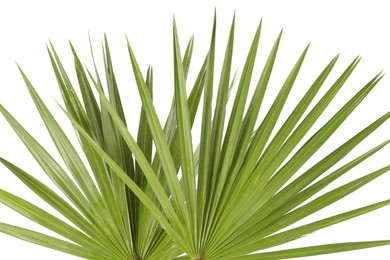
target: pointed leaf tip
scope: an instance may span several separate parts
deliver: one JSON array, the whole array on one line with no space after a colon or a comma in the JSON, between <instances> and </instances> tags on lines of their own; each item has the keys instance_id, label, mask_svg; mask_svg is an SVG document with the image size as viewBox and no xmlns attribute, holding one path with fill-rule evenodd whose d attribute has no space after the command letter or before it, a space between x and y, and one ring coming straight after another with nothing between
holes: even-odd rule
<instances>
[{"instance_id":1,"label":"pointed leaf tip","mask_svg":"<svg viewBox=\"0 0 390 260\"><path fill-rule=\"evenodd\" d=\"M305 52L307 52L311 44L311 42L310 42L306 45Z\"/></svg>"},{"instance_id":2,"label":"pointed leaf tip","mask_svg":"<svg viewBox=\"0 0 390 260\"><path fill-rule=\"evenodd\" d=\"M284 29L283 27L280 31L279 35L278 36L279 40L281 38L284 30Z\"/></svg>"},{"instance_id":3,"label":"pointed leaf tip","mask_svg":"<svg viewBox=\"0 0 390 260\"><path fill-rule=\"evenodd\" d=\"M176 27L176 20L175 15L173 12L172 14L173 26Z\"/></svg>"}]
</instances>

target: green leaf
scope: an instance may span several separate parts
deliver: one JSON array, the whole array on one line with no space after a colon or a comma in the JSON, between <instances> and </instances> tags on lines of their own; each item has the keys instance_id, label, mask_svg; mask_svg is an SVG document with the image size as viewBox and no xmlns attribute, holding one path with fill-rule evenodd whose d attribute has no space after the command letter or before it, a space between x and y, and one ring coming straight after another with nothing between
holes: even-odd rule
<instances>
[{"instance_id":1,"label":"green leaf","mask_svg":"<svg viewBox=\"0 0 390 260\"><path fill-rule=\"evenodd\" d=\"M60 88L65 105L70 114L75 118L80 125L82 125L83 129L87 132L92 136L93 131L91 130L91 126L86 114L76 93L62 64L60 59L57 54L52 44L50 44L51 50L48 49L49 56ZM112 193L110 182L107 177L103 163L94 153L89 146L82 137L78 136L84 152L93 171L95 179L103 196L107 198L107 197L114 196L109 194ZM111 235L117 233L116 231L113 231L111 226ZM83 68L76 66L76 70L80 68L83 72ZM101 223L105 223L104 221L100 221ZM88 217L91 219L92 215Z\"/></svg>"},{"instance_id":2,"label":"green leaf","mask_svg":"<svg viewBox=\"0 0 390 260\"><path fill-rule=\"evenodd\" d=\"M23 77L39 112L67 169L63 168L0 104L0 111L44 171L60 190L58 194L47 186L13 164L0 157L1 162L35 193L59 213L58 217L0 188L0 202L59 235L60 239L22 228L0 223L0 231L22 239L87 259L282 259L339 252L390 244L389 240L322 245L269 252L262 251L300 238L321 229L375 210L390 204L387 200L296 227L288 228L293 224L342 199L390 170L390 165L317 196L326 187L390 143L390 138L350 161L337 165L352 150L389 119L390 112L382 116L314 164L307 167L307 163L325 144L381 79L381 73L376 76L350 99L311 136L307 136L361 60L357 57L322 96L318 94L336 63L338 55L322 70L291 112L286 106L287 100L295 97L292 91L309 47L304 50L262 119L258 117L264 106L281 39L280 32L269 54L257 82L252 82L260 37L262 21L258 26L248 53L233 102L228 104L229 97L238 75L231 75L235 29L234 15L221 68L216 68L218 51L216 32L217 20L215 11L210 44L207 55L188 96L186 87L194 48L194 36L190 38L182 57L175 19L173 23L174 94L169 114L163 128L157 115L153 100L153 73L150 66L145 77L141 71L129 42L127 44L132 70L142 103L136 141L129 131L110 48L105 34L102 44L104 71L99 73L89 38L95 77L85 67L71 44L79 90L74 88L60 60L51 42L47 47L50 59L66 109L65 113L70 119L84 154L80 154L23 73ZM194 144L192 137L199 133L191 132L198 109L203 89L204 95L199 144ZM219 82L215 83L214 72L221 69ZM218 84L218 91L214 91L214 84ZM287 119L281 122L285 114Z\"/></svg>"},{"instance_id":3,"label":"green leaf","mask_svg":"<svg viewBox=\"0 0 390 260\"><path fill-rule=\"evenodd\" d=\"M216 103L215 109L210 140L210 157L209 172L215 172L219 165L223 132L226 113L226 107L229 95L230 85L231 64L232 62L234 40L235 24L235 15L232 22L224 60L220 78ZM215 181L212 174L209 174L207 183L206 188L210 188L212 182L216 182ZM233 76L232 84L235 80Z\"/></svg>"},{"instance_id":4,"label":"green leaf","mask_svg":"<svg viewBox=\"0 0 390 260\"><path fill-rule=\"evenodd\" d=\"M117 128L113 124L109 116L106 111L104 111L103 124L103 131L105 143L105 149L109 154L128 175L132 178L134 178L134 164L132 155L129 149L126 145ZM106 77L109 98L111 103L115 109L123 123L126 125L126 121L120 95L118 89L108 42L106 35L104 35L104 43L103 52ZM124 232L122 235L127 243L126 237L131 237L129 223L129 211L131 207L130 203L127 199L128 194L123 184L120 179L116 178L114 174L112 180L119 209L123 218L124 228L123 227Z\"/></svg>"},{"instance_id":5,"label":"green leaf","mask_svg":"<svg viewBox=\"0 0 390 260\"><path fill-rule=\"evenodd\" d=\"M11 163L4 159L0 157L0 162L2 163L9 169L29 188L36 194L70 221L107 250L112 252L121 258L125 256L116 248L116 244L112 240L110 234L104 233L103 234L99 226L93 225L89 222L76 210L57 194L45 185L27 173Z\"/></svg>"},{"instance_id":6,"label":"green leaf","mask_svg":"<svg viewBox=\"0 0 390 260\"><path fill-rule=\"evenodd\" d=\"M284 228L295 222L324 208L331 204L340 200L346 196L367 184L390 170L390 165L360 178L346 184L340 187L326 193L317 198L301 207L290 212L278 220L266 227L261 233L266 234L263 236L267 236L267 234L271 234Z\"/></svg>"},{"instance_id":7,"label":"green leaf","mask_svg":"<svg viewBox=\"0 0 390 260\"><path fill-rule=\"evenodd\" d=\"M218 179L215 196L217 198L219 197L225 184L225 181L234 156L234 152L238 139L239 131L248 93L258 46L260 36L262 21L261 21L258 27L248 54L247 58L242 74L235 99L227 128L225 135L221 153L221 157L218 174L215 178Z\"/></svg>"},{"instance_id":8,"label":"green leaf","mask_svg":"<svg viewBox=\"0 0 390 260\"><path fill-rule=\"evenodd\" d=\"M0 202L24 216L32 220L40 225L49 229L78 244L87 248L96 250L101 252L101 251L94 241L84 234L76 229L69 225L65 222L55 217L47 212L32 204L12 194L0 189Z\"/></svg>"},{"instance_id":9,"label":"green leaf","mask_svg":"<svg viewBox=\"0 0 390 260\"><path fill-rule=\"evenodd\" d=\"M116 113L110 102L108 100L100 90L98 90L102 101L122 135L125 141L133 153L135 158L146 178L150 186L154 192L169 220L173 222L181 233L183 231L182 225L172 205L158 179L141 150ZM102 150L99 146L82 128L70 115L64 111L75 126L101 158L106 162L115 173L152 213L164 229L180 244L179 236L171 226L167 219L159 209L153 202L119 166L113 161L109 155Z\"/></svg>"},{"instance_id":10,"label":"green leaf","mask_svg":"<svg viewBox=\"0 0 390 260\"><path fill-rule=\"evenodd\" d=\"M324 143L333 133L356 107L368 94L375 86L382 77L378 74L347 103L319 130L311 137L277 173L266 183L263 182L269 179L270 175L275 172L276 168L275 164L270 164L270 168L267 168L256 182L252 185L258 189L260 189L266 185L266 186L262 192L255 193L250 197L246 197L247 204L253 202L254 202L249 210L243 210L245 216L239 216L240 221L234 223L237 227L242 223L270 199L292 176ZM283 152L283 146L275 157L279 159L279 154ZM255 168L254 176L258 175ZM285 143L284 146L289 144Z\"/></svg>"},{"instance_id":11,"label":"green leaf","mask_svg":"<svg viewBox=\"0 0 390 260\"><path fill-rule=\"evenodd\" d=\"M264 67L260 78L257 85L244 119L243 119L240 131L237 149L236 150L235 160L232 165L236 168L239 168L235 166L241 166L246 151L256 122L271 75L275 61L279 46L282 34L282 31L281 31L273 46L266 63ZM300 67L291 77L291 81L285 83L287 91L293 84L296 76L297 76ZM278 102L283 102L283 100L279 101L279 99L283 97L280 93L273 106L273 109ZM267 115L262 124L266 124L268 119L273 117ZM237 170L233 170L232 176L235 176ZM263 130L262 127L259 127L260 131ZM271 113L272 109L271 107L269 114ZM275 116L276 112L272 115Z\"/></svg>"},{"instance_id":12,"label":"green leaf","mask_svg":"<svg viewBox=\"0 0 390 260\"><path fill-rule=\"evenodd\" d=\"M222 147L218 171L214 172L213 179L216 181L210 185L210 201L218 201L222 193L228 174L233 159L235 147L238 139L239 130L243 114L248 93L258 46L260 36L262 21L260 21L250 48L242 74L233 106L229 121L224 138L224 141ZM213 216L216 209L217 203L211 204L211 212L209 218L209 223L213 221ZM210 236L208 231L206 236Z\"/></svg>"},{"instance_id":13,"label":"green leaf","mask_svg":"<svg viewBox=\"0 0 390 260\"><path fill-rule=\"evenodd\" d=\"M163 130L159 121L154 107L147 87L143 78L129 42L128 43L128 48L133 68L134 76L135 76L138 88L148 121L149 126L157 149L157 153L160 158L171 194L172 194L172 200L184 224L189 228L189 217L184 200L184 195L180 187L180 184L177 178L175 167ZM114 111L109 108L108 104L104 102L105 107L107 108L114 120ZM131 150L130 144L126 141L130 148ZM138 162L137 158L134 153L134 156ZM126 128L122 128L128 132ZM123 137L124 132L121 131Z\"/></svg>"},{"instance_id":14,"label":"green leaf","mask_svg":"<svg viewBox=\"0 0 390 260\"><path fill-rule=\"evenodd\" d=\"M1 104L0 106L0 111L23 142L37 161L48 176L57 186L70 200L82 213L88 217L88 219L93 219L90 207L88 202L84 196L76 185L50 155L15 119Z\"/></svg>"},{"instance_id":15,"label":"green leaf","mask_svg":"<svg viewBox=\"0 0 390 260\"><path fill-rule=\"evenodd\" d=\"M109 97L111 102L115 108L118 114L122 121L126 124L126 122L124 114L123 107L118 89L114 72L111 55L108 42L106 35L104 35L104 61L106 73L106 77Z\"/></svg>"},{"instance_id":16,"label":"green leaf","mask_svg":"<svg viewBox=\"0 0 390 260\"><path fill-rule=\"evenodd\" d=\"M212 99L213 92L214 70L215 49L216 27L217 18L214 12L214 18L211 41L207 59L207 66L205 78L204 96L202 116L201 137L199 147L199 164L197 192L198 206L199 215L200 219L198 219L199 235L202 236L202 240L204 240L205 233L204 228L206 228L207 220L207 195L210 185L210 178L209 169L211 161L210 160L211 141ZM201 248L202 244L197 246Z\"/></svg>"},{"instance_id":17,"label":"green leaf","mask_svg":"<svg viewBox=\"0 0 390 260\"><path fill-rule=\"evenodd\" d=\"M170 146L176 132L176 112L174 96L173 95L170 111L167 118L163 129L166 136L167 141ZM191 111L191 99L199 100L195 97L197 97L201 95L196 93L201 93L203 88L203 84L197 87L200 80L202 80L206 65L204 64L201 69L196 80L192 90L188 99L189 106ZM183 58L183 66L185 74L185 79L187 80L188 71L189 69L192 56L194 38L192 36L189 42L188 42L184 57ZM156 156L156 161L158 161Z\"/></svg>"},{"instance_id":18,"label":"green leaf","mask_svg":"<svg viewBox=\"0 0 390 260\"><path fill-rule=\"evenodd\" d=\"M390 204L390 200L387 200L380 202L363 207L350 211L330 217L305 225L292 229L273 235L261 240L257 243L257 247L259 250L271 247L275 245L279 245L296 239L313 232L321 229L359 216L381 208Z\"/></svg>"},{"instance_id":19,"label":"green leaf","mask_svg":"<svg viewBox=\"0 0 390 260\"><path fill-rule=\"evenodd\" d=\"M179 138L182 175L184 186L184 191L190 219L191 230L195 240L197 236L196 217L197 216L196 209L197 205L196 200L195 168L194 164L191 129L191 125L187 97L185 82L185 76L182 63L176 24L174 19L173 26L174 63L174 76L176 112L177 124L177 129Z\"/></svg>"},{"instance_id":20,"label":"green leaf","mask_svg":"<svg viewBox=\"0 0 390 260\"><path fill-rule=\"evenodd\" d=\"M243 241L256 240L256 232L277 220L282 216L306 200L310 198L329 184L342 175L389 143L389 141L385 142L347 164L335 171L331 174L309 187L310 183L316 179L339 161L363 140L375 130L388 120L390 115L387 113L360 132L316 164L280 191L274 196L253 216L252 220L245 223L237 234L230 236L226 243L240 237L236 244L241 244Z\"/></svg>"},{"instance_id":21,"label":"green leaf","mask_svg":"<svg viewBox=\"0 0 390 260\"><path fill-rule=\"evenodd\" d=\"M247 167L242 170L244 174L242 178L243 181L248 181L249 175L253 170L253 165L262 152L272 132L281 113L285 103L287 99L299 72L307 53L309 46L309 44L304 50L297 61L286 80L273 103L266 116L263 120L261 124L258 128L255 136L248 149L246 158L248 162L245 166ZM243 188L244 183L240 182L237 186L238 192Z\"/></svg>"},{"instance_id":22,"label":"green leaf","mask_svg":"<svg viewBox=\"0 0 390 260\"><path fill-rule=\"evenodd\" d=\"M170 115L176 115L175 110L175 103L174 101L169 115L163 130L166 134L168 143L170 146L172 156L175 163L176 171L178 171L180 166L180 153L179 140L176 127L176 120L175 116ZM191 128L194 122L200 101L204 85L206 65L207 65L207 56L199 72L188 99L189 113L190 111ZM155 156L152 164L154 171L159 173L159 177L161 177L161 183L165 185L166 181L163 175L161 175L161 162L158 156Z\"/></svg>"},{"instance_id":23,"label":"green leaf","mask_svg":"<svg viewBox=\"0 0 390 260\"><path fill-rule=\"evenodd\" d=\"M235 152L234 160L232 166L231 170L228 177L228 181L222 195L221 202L222 206L220 207L220 211L218 212L218 216L229 201L230 192L233 186L235 181L240 178L241 173L245 173L245 171L240 171L246 150L251 138L253 131L265 92L269 81L275 60L282 34L280 33L274 44L257 85L255 92L253 96L246 115L242 123L240 130L239 138L237 148Z\"/></svg>"},{"instance_id":24,"label":"green leaf","mask_svg":"<svg viewBox=\"0 0 390 260\"><path fill-rule=\"evenodd\" d=\"M234 259L251 260L251 259L272 260L285 259L302 257L320 255L329 254L348 251L364 249L383 246L390 245L390 240L384 240L380 241L354 242L347 243L343 243L322 245L284 250L262 253L258 253L234 258ZM229 260L229 257L225 258Z\"/></svg>"},{"instance_id":25,"label":"green leaf","mask_svg":"<svg viewBox=\"0 0 390 260\"><path fill-rule=\"evenodd\" d=\"M100 199L100 195L93 181L84 165L76 151L63 131L57 122L47 108L22 70L19 68L21 74L29 91L32 98L48 130L51 137L68 168L79 186L86 195L87 199L94 203L98 203Z\"/></svg>"},{"instance_id":26,"label":"green leaf","mask_svg":"<svg viewBox=\"0 0 390 260\"><path fill-rule=\"evenodd\" d=\"M73 255L83 258L94 260L104 260L108 257L103 253L103 254L95 252L95 250L87 249L74 244L46 235L33 231L26 229L3 223L0 223L0 232L32 243L50 248L59 251Z\"/></svg>"},{"instance_id":27,"label":"green leaf","mask_svg":"<svg viewBox=\"0 0 390 260\"><path fill-rule=\"evenodd\" d=\"M141 208L141 204L137 197L133 194L129 194L129 200L131 200L129 213L132 218L130 222L132 226L132 233L136 238L138 235L138 239L143 240L145 235L141 232L148 232L149 228L155 228L151 223L150 212ZM138 130L137 143L140 148L145 156L146 159L150 164L152 159L152 154L153 142L149 127L147 121L146 115L144 110L142 107L140 115L140 121ZM144 176L142 170L138 164L136 164L136 170L134 178L134 182L143 190L149 188L146 180L144 180ZM153 71L151 67L149 67L147 72L146 81L147 86L149 87L150 95L153 96ZM148 192L145 193L149 194Z\"/></svg>"},{"instance_id":28,"label":"green leaf","mask_svg":"<svg viewBox=\"0 0 390 260\"><path fill-rule=\"evenodd\" d=\"M49 54L55 74L57 78L66 108L83 128L86 131L100 142L100 145L103 145L102 141L98 134L94 135L91 129L90 123L84 111L64 68L63 67L61 61L52 44L51 46L51 51L48 49ZM102 161L98 159L87 143L78 135L81 144L84 152L93 171L95 179L103 196L108 200L112 200L112 190L109 179L107 177L104 166ZM81 93L87 92L85 95L91 95L91 91L88 90L90 87L87 79L82 77L82 81L80 83ZM80 62L77 62L78 58L73 48L75 59L76 71L78 75L83 76L85 72ZM92 103L91 109L95 109ZM88 99L93 99L93 97L89 96ZM114 203L112 201L108 204ZM88 107L87 103L85 107Z\"/></svg>"},{"instance_id":29,"label":"green leaf","mask_svg":"<svg viewBox=\"0 0 390 260\"><path fill-rule=\"evenodd\" d=\"M189 41L187 45L185 53L183 59L183 65L184 77L186 81L188 74L191 62L193 50L194 44L194 36L192 36Z\"/></svg>"},{"instance_id":30,"label":"green leaf","mask_svg":"<svg viewBox=\"0 0 390 260\"><path fill-rule=\"evenodd\" d=\"M102 121L102 117L101 112L88 80L88 78L86 74L82 64L71 42L70 45L74 58L76 74L77 76L81 92L86 113L91 124L91 129L94 137L100 145L104 146L103 134ZM70 105L67 106L68 111L72 111L68 109Z\"/></svg>"},{"instance_id":31,"label":"green leaf","mask_svg":"<svg viewBox=\"0 0 390 260\"><path fill-rule=\"evenodd\" d=\"M145 110L142 108L141 110L139 127L138 130L137 143L140 148L143 152L148 162L151 163L152 159L152 153L153 141L149 126L148 125ZM146 83L149 89L150 95L153 98L153 71L152 67L149 67L147 72ZM143 176L142 172L139 166L137 164L136 171L135 180L138 185L142 187L143 181L142 183Z\"/></svg>"},{"instance_id":32,"label":"green leaf","mask_svg":"<svg viewBox=\"0 0 390 260\"><path fill-rule=\"evenodd\" d=\"M247 162L247 163L242 170L242 175L234 186L236 192L228 202L224 209L225 215L217 219L219 223L226 232L225 237L229 237L235 230L230 228L230 225L236 225L237 221L234 220L234 217L231 218L228 216L232 206L239 202L237 199L243 198L238 194L243 194L247 191L249 192L254 190L243 188L249 185L244 185L246 182L253 183L248 181L249 178L253 170L254 165L262 151L272 131L281 112L292 87L304 60L309 46L307 46L302 53L291 71L267 115L260 125L252 143L247 152L249 159L243 160ZM247 144L250 140L250 135L248 132L245 141ZM253 127L255 122L253 121L248 127ZM242 201L243 205L248 204L248 201ZM237 170L233 170L233 174L237 174ZM256 187L257 190L261 190L261 187ZM252 147L254 147L255 151L251 151ZM238 216L242 212L236 212ZM255 94L261 95L261 92ZM265 73L264 77L268 77ZM259 89L262 85L258 85ZM233 150L231 154L235 154ZM251 119L255 121L255 118ZM277 47L278 40L276 45Z\"/></svg>"},{"instance_id":33,"label":"green leaf","mask_svg":"<svg viewBox=\"0 0 390 260\"><path fill-rule=\"evenodd\" d=\"M57 82L61 92L63 100L67 109L78 121L88 132L92 134L91 126L89 121L80 101L64 68L58 55L55 50L54 46L50 42L50 49L47 45L47 50L49 55L53 70L57 80Z\"/></svg>"},{"instance_id":34,"label":"green leaf","mask_svg":"<svg viewBox=\"0 0 390 260\"><path fill-rule=\"evenodd\" d=\"M109 219L113 219L112 227L117 234L121 234L125 237L124 233L125 227L122 221L117 202L111 190L105 193L104 201L102 197L101 197L95 184L88 172L81 159L63 131L49 111L25 75L22 70L20 70L33 100L57 148L59 152L76 182L81 188L86 197L92 206L90 206L94 211L101 212L105 212L107 207L111 216ZM96 215L101 218L101 223L108 222L98 215Z\"/></svg>"}]
</instances>

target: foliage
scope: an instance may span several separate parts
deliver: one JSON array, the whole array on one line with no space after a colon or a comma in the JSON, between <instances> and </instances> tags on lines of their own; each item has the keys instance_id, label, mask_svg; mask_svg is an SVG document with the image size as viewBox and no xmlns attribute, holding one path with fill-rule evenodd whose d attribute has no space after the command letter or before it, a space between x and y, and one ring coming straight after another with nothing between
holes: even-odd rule
<instances>
[{"instance_id":1,"label":"foliage","mask_svg":"<svg viewBox=\"0 0 390 260\"><path fill-rule=\"evenodd\" d=\"M117 259L283 259L331 253L388 245L390 240L358 242L324 245L270 252L264 250L294 240L318 230L353 218L390 204L390 199L293 228L287 229L290 225L338 201L387 172L389 165L318 196L323 189L388 144L388 140L334 170L335 165L390 117L390 113L381 116L302 174L298 174L299 170L333 134L382 78L382 74L376 75L314 134L303 145L299 145L339 91L359 63L360 58L356 58L317 101L313 101L336 63L338 56L332 59L319 75L279 129L274 128L283 110L290 110L285 105L305 58L309 45L303 50L266 115L259 124L258 117L273 69L282 34L278 36L265 64L252 97L249 93L261 30L261 21L257 29L238 83L231 111L227 109L230 90L235 84L236 76L232 76L232 63L235 23L233 19L218 86L214 92L214 69L216 30L216 17L213 25L210 49L188 96L186 88L194 41L191 37L182 59L175 21L173 27L174 71L174 95L170 113L163 127L159 120L153 102L153 71L150 66L144 78L129 42L128 50L142 105L137 138L129 132L113 67L108 40L104 37L104 79L94 65L94 73L85 68L71 45L81 98L78 96L58 55L52 45L48 46L49 57L63 98L64 110L74 127L84 154L79 155L64 131L43 102L24 73L20 70L29 91L53 141L67 168L63 168L18 122L4 107L0 106L1 112L47 175L63 194L57 194L33 176L1 157L1 162L26 185L41 198L69 221L71 225L25 200L0 189L0 202L28 218L60 235L64 240L0 222L0 231L18 238L83 258L100 260ZM203 95L200 143L194 148L192 141L192 128Z\"/></svg>"}]
</instances>

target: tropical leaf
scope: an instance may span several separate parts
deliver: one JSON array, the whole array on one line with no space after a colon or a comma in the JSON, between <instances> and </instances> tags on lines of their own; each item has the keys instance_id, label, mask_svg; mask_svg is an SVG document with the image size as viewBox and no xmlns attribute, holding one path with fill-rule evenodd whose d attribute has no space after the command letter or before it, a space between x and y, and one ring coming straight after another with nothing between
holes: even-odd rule
<instances>
[{"instance_id":1,"label":"tropical leaf","mask_svg":"<svg viewBox=\"0 0 390 260\"><path fill-rule=\"evenodd\" d=\"M327 81L337 63L339 54L327 63L293 109L287 106L287 101L295 96L297 78L304 73L309 45L303 48L268 110L262 105L273 77L273 70L283 58L278 54L282 44L282 32L277 36L258 79L253 84L262 27L262 20L258 25L242 71L232 74L235 28L235 15L232 21L219 79L214 74L219 71L217 57L217 16L215 11L208 51L192 85L188 80L194 49L194 36L191 37L182 56L177 24L173 20L173 96L169 113L164 123L159 120L153 101L153 88L154 82L152 65L144 76L128 39L127 46L135 82L142 104L136 136L127 127L136 121L123 109L125 100L120 94L121 89L116 79L115 60L111 53L108 40L104 34L102 46L104 68L101 73L96 64L91 39L90 43L94 75L83 65L74 46L70 43L80 96L53 45L47 47L50 60L63 100L60 106L72 125L82 150L82 155L37 92L23 71L19 69L30 94L62 161L58 161L0 104L0 111L47 176L59 189L58 194L47 185L4 158L0 158L0 162L61 217L5 190L0 189L0 202L27 218L57 234L60 238L0 222L0 232L43 246L83 258L96 260L149 259L187 259L191 260L236 259L284 259L319 255L389 245L389 240L338 243L272 251L268 249L300 238L318 230L346 221L389 205L389 199L320 219L303 225L291 226L371 184L390 170L390 166L378 166L376 170L321 193L325 188L380 151L390 142L389 136L351 160L345 157L389 120L390 112L381 116L337 147L301 172L308 163L343 124L380 81L384 74L378 73L314 132L314 126L352 74L360 61L357 56L332 84ZM200 114L201 129L193 129L196 115ZM237 79L237 90L229 105L229 96ZM200 135L200 143L194 143L194 135ZM202 99L202 111L197 113ZM258 117L264 109L264 118ZM330 88L321 92L328 83ZM284 112L289 116L282 121Z\"/></svg>"}]
</instances>

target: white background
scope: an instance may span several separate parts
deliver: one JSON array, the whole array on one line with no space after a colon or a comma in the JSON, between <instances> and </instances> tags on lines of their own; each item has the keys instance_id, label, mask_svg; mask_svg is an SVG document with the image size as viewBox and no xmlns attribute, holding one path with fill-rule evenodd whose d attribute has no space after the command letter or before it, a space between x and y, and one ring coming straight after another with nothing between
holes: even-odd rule
<instances>
[{"instance_id":1,"label":"white background","mask_svg":"<svg viewBox=\"0 0 390 260\"><path fill-rule=\"evenodd\" d=\"M88 46L88 33L90 33L98 62L101 66L100 41L104 31L108 35L118 79L128 119L132 133L136 133L140 102L136 92L126 48L125 33L129 39L144 71L150 63L155 67L155 103L160 116L164 120L171 102L172 88L172 14L176 15L183 52L187 41L194 32L195 36L194 56L188 83L192 82L208 48L214 9L216 6L218 15L217 50L217 66L221 63L231 19L235 9L237 14L235 51L233 68L241 69L258 22L263 16L263 27L255 75L258 76L272 44L281 28L285 29L265 105L265 109L269 105L293 64L307 43L311 41L311 47L287 106L291 110L320 71L337 53L341 53L340 59L324 88L328 87L355 56L361 55L363 59L355 72L321 119L320 123L315 125L316 129L373 76L380 71L390 72L389 7L385 0L357 1L166 1L109 1L91 0L45 1L41 0L29 1L0 1L0 102L57 158L55 151L16 68L15 61L20 64L42 97L70 134L72 130L59 110L55 101L61 99L44 45L51 39L74 80L71 55L68 45L68 40L72 41L87 66L91 65ZM390 207L318 232L288 245L283 248L347 241L390 239ZM331 151L339 144L390 109L390 77L386 76L379 85L316 156L305 168ZM356 193L300 223L304 223L381 200L390 198L390 176L384 176ZM0 156L8 159L42 180L48 180L1 116L0 121ZM0 259L12 260L27 259L77 259L71 256L37 246L0 234ZM46 209L50 209L23 186L8 170L0 165L0 187L29 200ZM388 164L390 148L386 148L336 183L334 187ZM389 259L390 247L372 249L310 258L306 259ZM346 158L346 162L382 141L390 138L390 124L386 124ZM0 204L0 221L27 227L46 232L46 231ZM199 127L199 122L195 126L194 142L198 141ZM263 108L260 118L266 112Z\"/></svg>"}]
</instances>

